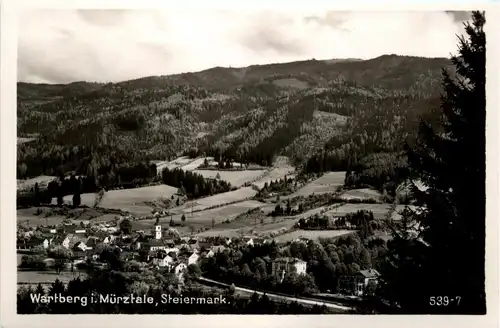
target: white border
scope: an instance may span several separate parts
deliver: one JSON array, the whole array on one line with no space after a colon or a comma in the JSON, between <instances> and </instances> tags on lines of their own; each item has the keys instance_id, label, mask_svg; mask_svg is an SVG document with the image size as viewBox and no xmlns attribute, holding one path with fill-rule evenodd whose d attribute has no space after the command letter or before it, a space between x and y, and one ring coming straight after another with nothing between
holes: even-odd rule
<instances>
[{"instance_id":1,"label":"white border","mask_svg":"<svg viewBox=\"0 0 500 328\"><path fill-rule=\"evenodd\" d=\"M137 327L145 324L149 327L163 326L176 327L214 327L257 326L261 328L281 326L292 327L312 326L317 327L344 327L348 326L373 327L473 327L498 327L498 227L497 216L499 212L498 191L498 148L498 77L498 34L495 24L500 20L498 6L494 4L477 4L435 3L424 4L420 1L362 1L341 2L333 4L331 0L300 1L300 2L265 0L239 1L223 0L186 0L180 1L142 0L99 0L76 0L28 1L4 0L1 4L1 31L0 143L1 154L0 171L0 224L1 230L0 313L0 325L7 328L39 326L44 327ZM385 316L338 315L328 316L268 316L216 315L211 316L149 315L16 315L16 280L15 233L16 211L15 207L16 133L17 29L17 10L21 8L60 8L129 9L168 7L169 5L187 7L244 7L244 11L258 8L278 8L285 5L299 11L305 7L319 7L334 10L389 11L464 10L485 10L487 22L485 27L487 38L487 147L487 236L486 243L487 265L487 300L488 316Z\"/></svg>"}]
</instances>

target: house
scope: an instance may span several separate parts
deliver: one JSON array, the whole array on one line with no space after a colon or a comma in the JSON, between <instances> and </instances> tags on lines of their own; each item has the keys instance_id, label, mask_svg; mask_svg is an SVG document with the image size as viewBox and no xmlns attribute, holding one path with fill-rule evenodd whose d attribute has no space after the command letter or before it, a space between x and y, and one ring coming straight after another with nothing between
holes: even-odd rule
<instances>
[{"instance_id":1,"label":"house","mask_svg":"<svg viewBox=\"0 0 500 328\"><path fill-rule=\"evenodd\" d=\"M249 246L254 246L254 241L252 237L244 237L243 240L244 243Z\"/></svg>"},{"instance_id":2,"label":"house","mask_svg":"<svg viewBox=\"0 0 500 328\"><path fill-rule=\"evenodd\" d=\"M185 270L187 270L187 265L184 263L180 263L175 266L174 271L175 274L178 278L181 283L183 283L183 275Z\"/></svg>"},{"instance_id":3,"label":"house","mask_svg":"<svg viewBox=\"0 0 500 328\"><path fill-rule=\"evenodd\" d=\"M216 246L212 246L210 250L212 251L214 255L218 253L223 252L226 248L226 247L222 245L218 245Z\"/></svg>"},{"instance_id":4,"label":"house","mask_svg":"<svg viewBox=\"0 0 500 328\"><path fill-rule=\"evenodd\" d=\"M167 255L162 258L152 260L154 264L159 266L160 267L166 267L169 269L170 269L174 261L174 259L169 255Z\"/></svg>"},{"instance_id":5,"label":"house","mask_svg":"<svg viewBox=\"0 0 500 328\"><path fill-rule=\"evenodd\" d=\"M298 275L306 275L307 264L306 262L296 258L283 257L275 259L272 263L272 275L280 275L282 280L286 273L294 272Z\"/></svg>"},{"instance_id":6,"label":"house","mask_svg":"<svg viewBox=\"0 0 500 328\"><path fill-rule=\"evenodd\" d=\"M163 240L153 239L154 240L150 240L147 244L147 247L149 247L149 250L152 251L163 250L167 248L168 247L164 244Z\"/></svg>"},{"instance_id":7,"label":"house","mask_svg":"<svg viewBox=\"0 0 500 328\"><path fill-rule=\"evenodd\" d=\"M84 242L87 239L82 236L80 236L73 234L68 234L64 240L62 245L66 248L71 249L79 249L83 251L87 250L86 249L86 246Z\"/></svg>"},{"instance_id":8,"label":"house","mask_svg":"<svg viewBox=\"0 0 500 328\"><path fill-rule=\"evenodd\" d=\"M48 249L50 244L50 243L49 239L45 238L42 243L43 247L46 249Z\"/></svg>"},{"instance_id":9,"label":"house","mask_svg":"<svg viewBox=\"0 0 500 328\"><path fill-rule=\"evenodd\" d=\"M188 244L189 246L192 250L199 249L199 243L197 239L193 238L192 238L188 240Z\"/></svg>"},{"instance_id":10,"label":"house","mask_svg":"<svg viewBox=\"0 0 500 328\"><path fill-rule=\"evenodd\" d=\"M74 244L74 246L70 249L74 250L79 251L86 251L87 249L86 245L83 241L79 241Z\"/></svg>"},{"instance_id":11,"label":"house","mask_svg":"<svg viewBox=\"0 0 500 328\"><path fill-rule=\"evenodd\" d=\"M168 248L164 249L167 254L171 253L175 253L177 255L179 254L180 250L179 248L175 247L171 248Z\"/></svg>"},{"instance_id":12,"label":"house","mask_svg":"<svg viewBox=\"0 0 500 328\"><path fill-rule=\"evenodd\" d=\"M378 284L378 278L380 277L380 273L376 270L372 269L368 269L366 270L362 270L357 273L354 277L354 281L351 292L357 296L362 296L364 293L368 285L371 283Z\"/></svg>"},{"instance_id":13,"label":"house","mask_svg":"<svg viewBox=\"0 0 500 328\"><path fill-rule=\"evenodd\" d=\"M195 264L197 264L198 260L200 257L197 252L193 252L191 256L188 259L188 265Z\"/></svg>"}]
</instances>

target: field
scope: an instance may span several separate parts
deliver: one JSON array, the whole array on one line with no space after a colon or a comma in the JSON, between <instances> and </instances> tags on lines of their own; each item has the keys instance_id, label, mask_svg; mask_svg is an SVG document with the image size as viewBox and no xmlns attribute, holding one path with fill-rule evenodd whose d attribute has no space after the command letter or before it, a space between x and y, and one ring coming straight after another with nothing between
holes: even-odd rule
<instances>
[{"instance_id":1,"label":"field","mask_svg":"<svg viewBox=\"0 0 500 328\"><path fill-rule=\"evenodd\" d=\"M203 158L198 158L189 163L185 165L180 167L182 170L187 171L192 171L196 169L203 164L204 164L205 160L205 159L209 162L213 161L213 157L201 157Z\"/></svg>"},{"instance_id":2,"label":"field","mask_svg":"<svg viewBox=\"0 0 500 328\"><path fill-rule=\"evenodd\" d=\"M166 185L158 185L154 186L144 187L139 188L119 190L106 191L99 205L100 207L112 209L118 209L132 213L138 216L151 214L153 207L149 205L145 204L145 202L150 201L169 198L177 192L177 188Z\"/></svg>"},{"instance_id":3,"label":"field","mask_svg":"<svg viewBox=\"0 0 500 328\"><path fill-rule=\"evenodd\" d=\"M290 229L299 220L295 218L275 218L269 217L264 214L258 216L247 217L247 216L233 220L228 223L223 223L219 224L214 228L197 234L197 236L205 237L210 236L217 236L234 237L244 235L268 236L273 232L277 233L281 229Z\"/></svg>"},{"instance_id":4,"label":"field","mask_svg":"<svg viewBox=\"0 0 500 328\"><path fill-rule=\"evenodd\" d=\"M267 216L266 208L270 208L270 205L265 205L261 207L260 206L262 214L244 216L237 219L233 220L228 223L224 223L217 225L212 229L200 233L199 236L230 236L247 235L268 236L272 233L278 233L281 229L281 232L285 231L293 227L301 218L311 216L324 210L324 207L315 208L298 215L290 217L275 217L275 218Z\"/></svg>"},{"instance_id":5,"label":"field","mask_svg":"<svg viewBox=\"0 0 500 328\"><path fill-rule=\"evenodd\" d=\"M153 207L144 202L169 198L177 192L177 188L166 185L157 185L155 186L142 187L133 189L113 190L104 193L104 195L99 205L99 207L111 209L117 209L129 212L139 216L151 214ZM86 206L93 207L95 200L95 193L81 194L81 204ZM72 195L68 195L63 198L65 204L72 205ZM52 203L56 204L57 200L53 198Z\"/></svg>"},{"instance_id":6,"label":"field","mask_svg":"<svg viewBox=\"0 0 500 328\"><path fill-rule=\"evenodd\" d=\"M299 238L306 238L312 240L316 240L320 238L332 238L337 237L355 232L352 230L297 230L281 235L275 238L277 242L284 243L292 241Z\"/></svg>"},{"instance_id":7,"label":"field","mask_svg":"<svg viewBox=\"0 0 500 328\"><path fill-rule=\"evenodd\" d=\"M187 213L192 211L199 211L204 210L213 206L226 204L237 201L242 201L247 198L255 196L257 192L250 187L244 187L239 189L232 191L219 194L186 202L181 206L171 210L175 213Z\"/></svg>"},{"instance_id":8,"label":"field","mask_svg":"<svg viewBox=\"0 0 500 328\"><path fill-rule=\"evenodd\" d=\"M66 283L75 278L79 276L81 277L85 277L85 273L81 272L62 272L59 274L53 271L17 271L17 283L31 283L35 284L40 283L46 283L53 282L57 279L64 283Z\"/></svg>"},{"instance_id":9,"label":"field","mask_svg":"<svg viewBox=\"0 0 500 328\"><path fill-rule=\"evenodd\" d=\"M340 197L347 200L355 199L359 199L361 200L365 199L370 199L381 200L382 196L382 195L379 191L372 189L366 188L362 188L364 189L356 189L348 190L342 193Z\"/></svg>"},{"instance_id":10,"label":"field","mask_svg":"<svg viewBox=\"0 0 500 328\"><path fill-rule=\"evenodd\" d=\"M228 219L232 220L241 213L245 212L253 208L262 206L262 203L255 201L246 201L233 204L195 213L191 214L187 213L184 227L175 227L182 234L188 234L190 231L189 226L193 226L195 231L212 227L212 218L215 224L218 224ZM149 220L137 220L132 222L134 229L139 229L148 230L152 228L156 220L154 218ZM176 224L181 224L181 214L174 214L172 218ZM160 219L160 223L164 225L168 225L171 217L169 216Z\"/></svg>"},{"instance_id":11,"label":"field","mask_svg":"<svg viewBox=\"0 0 500 328\"><path fill-rule=\"evenodd\" d=\"M214 179L217 175L218 172L221 179L231 183L231 185L237 187L242 186L246 182L252 182L257 178L263 175L267 170L257 170L235 171L228 171L206 170L194 170L193 172L201 175L206 178L210 178Z\"/></svg>"},{"instance_id":12,"label":"field","mask_svg":"<svg viewBox=\"0 0 500 328\"><path fill-rule=\"evenodd\" d=\"M171 161L163 161L159 160L155 161L150 161L155 164L156 164L157 168L157 174L161 174L162 170L166 167L170 170L186 165L192 161L193 160L188 157L184 156Z\"/></svg>"},{"instance_id":13,"label":"field","mask_svg":"<svg viewBox=\"0 0 500 328\"><path fill-rule=\"evenodd\" d=\"M365 210L372 211L376 219L384 219L390 211L391 205L389 204L366 204L360 203L362 204L345 204L339 207L333 209L325 213L334 216L344 216L349 213L354 213L360 210Z\"/></svg>"},{"instance_id":14,"label":"field","mask_svg":"<svg viewBox=\"0 0 500 328\"><path fill-rule=\"evenodd\" d=\"M48 183L57 178L54 176L46 176L42 175L34 178L23 180L17 180L17 189L20 190L29 190L34 187L37 182L40 188L45 187L47 187Z\"/></svg>"},{"instance_id":15,"label":"field","mask_svg":"<svg viewBox=\"0 0 500 328\"><path fill-rule=\"evenodd\" d=\"M288 178L293 178L292 172L293 173L294 172L294 168L290 166L284 166L282 167L276 167L267 172L262 178L253 183L253 185L257 186L260 190L264 187L265 183L269 183L268 184L272 181L276 181L277 180L282 179L286 176L290 177Z\"/></svg>"},{"instance_id":16,"label":"field","mask_svg":"<svg viewBox=\"0 0 500 328\"><path fill-rule=\"evenodd\" d=\"M30 226L49 225L56 225L62 223L66 216L54 216L46 218L42 215L34 215L38 208L29 208L25 209L17 209L17 223L26 223ZM45 210L51 210L48 208L41 208Z\"/></svg>"},{"instance_id":17,"label":"field","mask_svg":"<svg viewBox=\"0 0 500 328\"><path fill-rule=\"evenodd\" d=\"M337 187L344 185L345 176L345 172L330 172L325 174L319 178L307 184L288 197L303 196L307 196L314 193L315 194L332 193L336 191Z\"/></svg>"}]
</instances>

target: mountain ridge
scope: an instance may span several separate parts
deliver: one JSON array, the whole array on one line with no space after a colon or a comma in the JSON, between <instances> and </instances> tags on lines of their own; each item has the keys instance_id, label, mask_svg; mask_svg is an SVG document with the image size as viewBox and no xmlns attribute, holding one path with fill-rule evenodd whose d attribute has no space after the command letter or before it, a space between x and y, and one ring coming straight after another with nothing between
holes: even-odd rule
<instances>
[{"instance_id":1,"label":"mountain ridge","mask_svg":"<svg viewBox=\"0 0 500 328\"><path fill-rule=\"evenodd\" d=\"M358 61L341 61L333 64L317 60L251 66L244 68L226 68L216 67L198 72L164 76L153 76L114 83L96 83L78 82L65 85L42 85L18 83L18 136L39 135L38 140L20 145L18 149L19 163L28 166L28 170L21 170L25 175L52 174L59 170L86 173L89 162L100 156L115 156L120 163L127 163L172 158L181 154L205 154L268 165L279 155L288 155L298 165L304 164L312 156L328 146L343 156L339 168L345 168L348 156L365 156L369 151L400 151L399 141L414 135L414 126L409 122L418 122L417 116L426 114L439 97L442 68L452 64L448 59L385 55L368 60ZM76 147L88 149L93 155L85 155L86 160L74 160L70 150ZM318 115L318 112L336 114L331 116Z\"/></svg>"}]
</instances>

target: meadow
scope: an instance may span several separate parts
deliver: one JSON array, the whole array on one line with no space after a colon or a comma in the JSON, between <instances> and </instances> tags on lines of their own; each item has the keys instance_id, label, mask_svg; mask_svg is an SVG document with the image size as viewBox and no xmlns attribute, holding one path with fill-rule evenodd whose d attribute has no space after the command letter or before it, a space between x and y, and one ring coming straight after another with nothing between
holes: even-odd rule
<instances>
[{"instance_id":1,"label":"meadow","mask_svg":"<svg viewBox=\"0 0 500 328\"><path fill-rule=\"evenodd\" d=\"M201 229L208 229L212 228L212 224L216 225L224 221L233 219L240 214L245 212L250 209L262 206L262 203L249 200L204 211L185 214L185 219L184 226L180 226L174 227L182 234L188 234L191 232L189 227L192 226L195 232ZM134 229L138 229L147 230L152 229L156 219L149 219L145 220L136 220L132 222ZM160 219L160 223L165 226L168 226L170 219L174 220L174 223L181 224L181 220L182 214L175 214L175 215L164 217Z\"/></svg>"},{"instance_id":2,"label":"meadow","mask_svg":"<svg viewBox=\"0 0 500 328\"><path fill-rule=\"evenodd\" d=\"M373 199L379 202L382 198L382 194L378 191L373 189L366 188L362 188L360 189L355 189L347 190L340 195L340 197L346 200L358 199L361 200Z\"/></svg>"},{"instance_id":3,"label":"meadow","mask_svg":"<svg viewBox=\"0 0 500 328\"><path fill-rule=\"evenodd\" d=\"M290 166L286 165L287 166L273 168L267 172L264 176L253 183L253 185L257 186L261 190L267 182L268 185L271 181L275 181L281 179L282 179L286 176L289 178L293 178L294 176L292 173L294 172L294 168Z\"/></svg>"},{"instance_id":4,"label":"meadow","mask_svg":"<svg viewBox=\"0 0 500 328\"><path fill-rule=\"evenodd\" d=\"M303 196L308 196L311 194L318 194L331 193L336 192L338 187L344 186L345 172L328 172L319 178L312 181L305 185L297 191L288 197Z\"/></svg>"},{"instance_id":5,"label":"meadow","mask_svg":"<svg viewBox=\"0 0 500 328\"><path fill-rule=\"evenodd\" d=\"M242 201L248 198L255 196L257 192L250 187L244 187L239 189L232 191L219 194L190 201L186 202L182 206L172 209L172 213L188 213L192 211L201 211L214 206L218 206L239 201Z\"/></svg>"},{"instance_id":6,"label":"meadow","mask_svg":"<svg viewBox=\"0 0 500 328\"><path fill-rule=\"evenodd\" d=\"M391 204L366 204L362 203L358 204L347 203L326 212L327 215L338 216L344 216L349 213L354 213L360 210L365 210L373 212L375 219L385 219L391 210Z\"/></svg>"},{"instance_id":7,"label":"meadow","mask_svg":"<svg viewBox=\"0 0 500 328\"><path fill-rule=\"evenodd\" d=\"M82 278L86 276L86 274L82 272L68 272L64 271L58 274L54 271L17 271L17 283L26 284L51 283L58 279L63 283L67 283L71 280L80 276Z\"/></svg>"},{"instance_id":8,"label":"meadow","mask_svg":"<svg viewBox=\"0 0 500 328\"><path fill-rule=\"evenodd\" d=\"M35 214L38 208L31 207L33 208L19 209L17 211L17 224L21 223L26 224L30 226L51 225L56 225L61 224L66 217L64 216L52 216L45 219L43 214L39 215ZM43 208L43 207L39 210L45 211L49 211L51 208Z\"/></svg>"},{"instance_id":9,"label":"meadow","mask_svg":"<svg viewBox=\"0 0 500 328\"><path fill-rule=\"evenodd\" d=\"M278 236L275 238L277 242L283 243L290 242L299 238L306 238L312 240L317 240L320 238L333 238L348 234L356 232L353 230L294 230L294 231Z\"/></svg>"},{"instance_id":10,"label":"meadow","mask_svg":"<svg viewBox=\"0 0 500 328\"><path fill-rule=\"evenodd\" d=\"M187 164L180 167L180 169L184 170L185 171L192 171L196 169L205 163L205 160L207 160L207 162L212 162L214 158L212 157L201 157L203 158L198 158L192 161Z\"/></svg>"},{"instance_id":11,"label":"meadow","mask_svg":"<svg viewBox=\"0 0 500 328\"><path fill-rule=\"evenodd\" d=\"M231 185L235 187L239 187L243 185L247 182L252 182L256 179L264 174L267 170L257 170L235 171L228 171L220 170L222 171L214 170L205 170L194 170L193 172L201 175L206 178L210 178L215 179L218 173L220 175L220 179L231 183Z\"/></svg>"}]
</instances>

